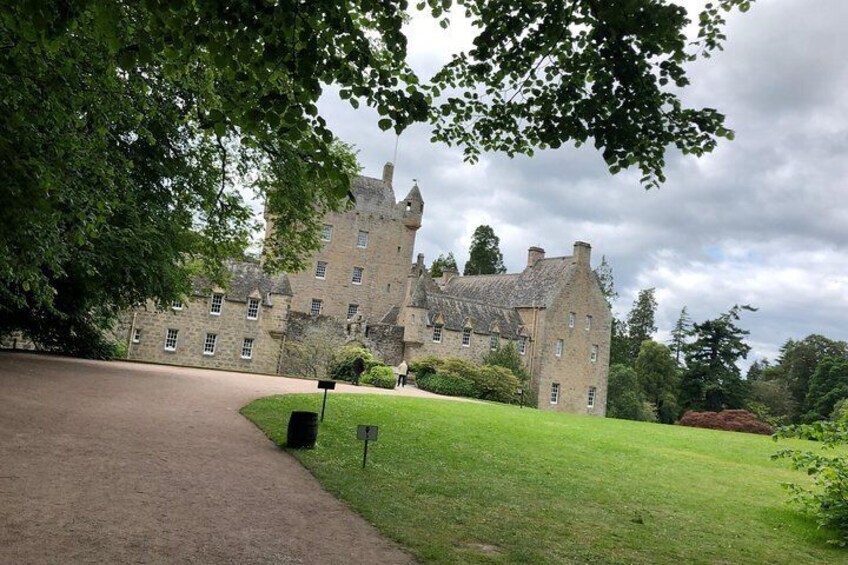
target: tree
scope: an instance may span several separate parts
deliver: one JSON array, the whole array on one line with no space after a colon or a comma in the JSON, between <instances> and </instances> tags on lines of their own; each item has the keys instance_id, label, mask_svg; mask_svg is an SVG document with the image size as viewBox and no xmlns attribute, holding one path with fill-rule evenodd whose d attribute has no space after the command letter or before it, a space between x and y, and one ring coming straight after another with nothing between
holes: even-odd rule
<instances>
[{"instance_id":1,"label":"tree","mask_svg":"<svg viewBox=\"0 0 848 565\"><path fill-rule=\"evenodd\" d=\"M747 406L748 410L754 413L762 420L772 425L784 425L789 423L796 410L796 404L788 387L783 380L770 380L758 379L752 380L748 378L750 390Z\"/></svg>"},{"instance_id":2,"label":"tree","mask_svg":"<svg viewBox=\"0 0 848 565\"><path fill-rule=\"evenodd\" d=\"M748 305L736 305L716 319L694 324L691 334L694 339L685 348L686 369L683 375L681 387L681 404L688 409L716 411L741 408L745 405L747 394L747 387L736 364L739 359L745 358L751 349L743 340L749 332L740 328L734 323L740 319L740 310L756 311Z\"/></svg>"},{"instance_id":3,"label":"tree","mask_svg":"<svg viewBox=\"0 0 848 565\"><path fill-rule=\"evenodd\" d=\"M509 370L517 378L521 385L526 389L530 388L530 375L525 366L522 358L514 341L508 341L507 343L485 353L482 358L483 364L491 366L498 366ZM535 398L530 394L530 404L535 404ZM527 393L531 392L527 389Z\"/></svg>"},{"instance_id":4,"label":"tree","mask_svg":"<svg viewBox=\"0 0 848 565\"><path fill-rule=\"evenodd\" d=\"M447 256L440 254L437 259L433 261L430 270L430 275L434 278L440 277L447 271L459 272L456 261L452 252L448 252Z\"/></svg>"},{"instance_id":5,"label":"tree","mask_svg":"<svg viewBox=\"0 0 848 565\"><path fill-rule=\"evenodd\" d=\"M601 262L594 272L604 297L609 308L612 308L613 304L618 297L618 294L615 289L613 272L610 264L609 264L605 255L603 255Z\"/></svg>"},{"instance_id":6,"label":"tree","mask_svg":"<svg viewBox=\"0 0 848 565\"><path fill-rule=\"evenodd\" d=\"M473 235L469 251L469 260L465 263L463 275L497 274L507 272L503 264L503 257L499 247L499 239L495 234L492 228L487 225L482 225L477 227Z\"/></svg>"},{"instance_id":7,"label":"tree","mask_svg":"<svg viewBox=\"0 0 848 565\"><path fill-rule=\"evenodd\" d=\"M463 146L471 161L483 150L499 150L511 155L593 139L612 173L634 165L641 169L645 187L662 183L665 149L673 144L685 153L700 155L713 149L720 137L733 138L717 110L684 108L677 94L688 83L684 65L721 47L724 9L748 10L749 0L718 0L697 17L698 37L686 40L690 19L681 5L645 0L609 5L591 0L575 0L540 10L537 3L500 4L494 0L458 1L479 32L470 51L459 54L428 82L422 82L409 67L403 26L408 18L406 2L259 1L161 3L79 0L6 3L0 10L0 313L2 324L28 323L29 328L64 327L62 341L107 324L117 310L151 297L163 303L187 291L192 272L200 263L208 273L222 275L221 259L240 254L252 227L250 210L237 189L247 186L265 199L268 214L276 218L264 264L270 270L302 268L304 255L318 247L321 215L344 206L354 169L348 152L335 150L334 137L318 109L318 99L329 84L354 107L367 103L379 113L378 127L401 132L414 122L430 122L435 140ZM417 5L447 26L451 0L427 0Z\"/></svg>"},{"instance_id":8,"label":"tree","mask_svg":"<svg viewBox=\"0 0 848 565\"><path fill-rule=\"evenodd\" d=\"M678 371L678 366L671 354L670 350L664 345L647 339L642 344L635 365L635 369L639 386L644 398L655 406L658 420L664 423L674 423L680 414L677 399L679 382Z\"/></svg>"},{"instance_id":9,"label":"tree","mask_svg":"<svg viewBox=\"0 0 848 565\"><path fill-rule=\"evenodd\" d=\"M671 346L675 356L675 361L680 365L680 357L686 343L686 339L689 334L691 328L692 322L691 318L688 314L686 305L684 306L671 332Z\"/></svg>"},{"instance_id":10,"label":"tree","mask_svg":"<svg viewBox=\"0 0 848 565\"><path fill-rule=\"evenodd\" d=\"M848 359L848 343L841 341L835 341L818 334L812 334L798 341L788 340L780 349L780 356L777 361L775 378L780 378L787 383L798 406L804 406L806 402L811 379L822 361L828 357Z\"/></svg>"},{"instance_id":11,"label":"tree","mask_svg":"<svg viewBox=\"0 0 848 565\"><path fill-rule=\"evenodd\" d=\"M806 412L802 418L805 423L828 419L834 411L836 404L840 401L848 398L848 359L840 358L825 358L818 366L809 384L809 388L805 402Z\"/></svg>"},{"instance_id":12,"label":"tree","mask_svg":"<svg viewBox=\"0 0 848 565\"><path fill-rule=\"evenodd\" d=\"M657 330L655 323L655 315L657 304L654 296L655 292L655 288L648 288L640 291L627 318L628 340L629 344L628 349L628 355L631 364L634 363L639 353L641 345L644 341L651 339L653 335Z\"/></svg>"},{"instance_id":13,"label":"tree","mask_svg":"<svg viewBox=\"0 0 848 565\"><path fill-rule=\"evenodd\" d=\"M641 392L636 373L633 368L623 365L617 364L610 367L607 391L607 417L643 421L651 421L655 420L652 408L645 400Z\"/></svg>"}]
</instances>

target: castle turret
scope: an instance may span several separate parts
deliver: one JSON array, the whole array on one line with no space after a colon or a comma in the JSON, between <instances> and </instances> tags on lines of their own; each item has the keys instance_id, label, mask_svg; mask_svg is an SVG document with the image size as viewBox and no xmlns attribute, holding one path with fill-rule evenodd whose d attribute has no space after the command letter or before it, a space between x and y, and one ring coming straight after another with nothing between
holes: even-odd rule
<instances>
[{"instance_id":1,"label":"castle turret","mask_svg":"<svg viewBox=\"0 0 848 565\"><path fill-rule=\"evenodd\" d=\"M417 230L421 225L424 204L417 181L410 190L409 194L398 204L403 208L404 216L404 225L410 228Z\"/></svg>"},{"instance_id":2,"label":"castle turret","mask_svg":"<svg viewBox=\"0 0 848 565\"><path fill-rule=\"evenodd\" d=\"M424 329L426 325L428 308L428 301L425 274L420 274L410 291L404 308L402 319L404 331L403 341L407 344L423 344L423 339Z\"/></svg>"}]
</instances>

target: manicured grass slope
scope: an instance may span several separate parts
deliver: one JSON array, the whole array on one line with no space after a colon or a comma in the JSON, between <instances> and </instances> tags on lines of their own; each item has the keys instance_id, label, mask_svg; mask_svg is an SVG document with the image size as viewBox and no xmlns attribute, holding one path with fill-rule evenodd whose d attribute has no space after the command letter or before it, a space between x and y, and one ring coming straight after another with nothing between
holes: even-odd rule
<instances>
[{"instance_id":1,"label":"manicured grass slope","mask_svg":"<svg viewBox=\"0 0 848 565\"><path fill-rule=\"evenodd\" d=\"M799 564L848 562L848 553L828 546L813 522L785 505L786 494L779 482L804 480L803 476L768 458L781 446L764 436L565 415L501 405L363 395L333 395L315 449L292 452L330 491L427 563L776 563ZM285 445L288 417L292 410L319 410L317 395L292 395L259 399L241 410L275 442ZM369 446L368 469L361 469L362 443L355 439L356 424L380 425L380 441Z\"/></svg>"}]
</instances>

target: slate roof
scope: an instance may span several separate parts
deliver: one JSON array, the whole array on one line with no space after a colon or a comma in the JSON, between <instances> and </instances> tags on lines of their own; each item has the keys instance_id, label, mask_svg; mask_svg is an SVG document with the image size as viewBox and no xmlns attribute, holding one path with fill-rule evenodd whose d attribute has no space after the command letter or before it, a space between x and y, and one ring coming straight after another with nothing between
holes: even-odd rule
<instances>
[{"instance_id":1,"label":"slate roof","mask_svg":"<svg viewBox=\"0 0 848 565\"><path fill-rule=\"evenodd\" d=\"M508 308L533 307L546 307L550 306L561 284L568 280L576 267L574 257L554 257L540 260L520 273L512 274L480 275L454 277L444 286L444 292L457 298L477 300Z\"/></svg>"},{"instance_id":2,"label":"slate roof","mask_svg":"<svg viewBox=\"0 0 848 565\"><path fill-rule=\"evenodd\" d=\"M365 208L372 207L378 208L393 207L396 205L395 197L392 187L387 184L383 180L369 177L358 176L353 179L351 185L351 189L356 200L357 206Z\"/></svg>"},{"instance_id":3,"label":"slate roof","mask_svg":"<svg viewBox=\"0 0 848 565\"><path fill-rule=\"evenodd\" d=\"M479 301L459 298L438 293L428 295L428 325L432 325L436 315L441 314L444 319L444 327L449 330L460 331L465 327L465 321L470 318L474 333L487 334L495 321L499 324L501 335L508 338L516 337L522 324L521 318L514 309L500 307Z\"/></svg>"},{"instance_id":4,"label":"slate roof","mask_svg":"<svg viewBox=\"0 0 848 565\"><path fill-rule=\"evenodd\" d=\"M227 264L230 275L228 289L225 296L227 300L246 303L249 296L257 289L263 300L267 294L274 294L292 296L291 287L287 275L283 273L278 275L270 276L264 273L259 263L243 261L232 261ZM197 277L193 282L193 294L199 296L208 296L212 286L209 280L203 277Z\"/></svg>"}]
</instances>

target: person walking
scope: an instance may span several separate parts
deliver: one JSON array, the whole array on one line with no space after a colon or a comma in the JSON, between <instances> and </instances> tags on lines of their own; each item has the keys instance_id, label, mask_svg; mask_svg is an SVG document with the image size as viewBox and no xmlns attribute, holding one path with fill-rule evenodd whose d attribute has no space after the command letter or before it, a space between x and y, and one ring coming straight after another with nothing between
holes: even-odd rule
<instances>
[{"instance_id":1,"label":"person walking","mask_svg":"<svg viewBox=\"0 0 848 565\"><path fill-rule=\"evenodd\" d=\"M398 367L398 379L397 386L405 387L407 380L408 370L408 366L404 360Z\"/></svg>"},{"instance_id":2,"label":"person walking","mask_svg":"<svg viewBox=\"0 0 848 565\"><path fill-rule=\"evenodd\" d=\"M365 366L364 360L360 357L356 357L353 362L352 368L353 370L353 377L352 384L358 386L361 374L364 372Z\"/></svg>"}]
</instances>

